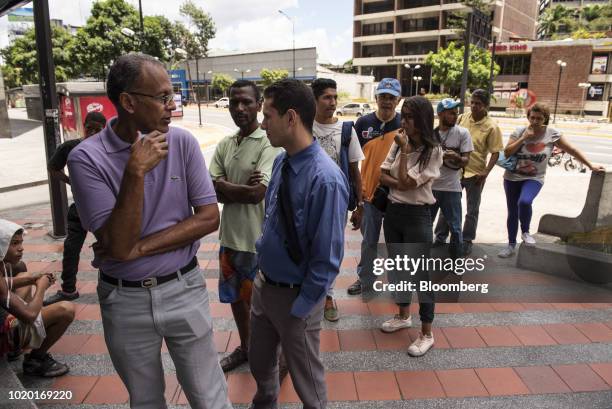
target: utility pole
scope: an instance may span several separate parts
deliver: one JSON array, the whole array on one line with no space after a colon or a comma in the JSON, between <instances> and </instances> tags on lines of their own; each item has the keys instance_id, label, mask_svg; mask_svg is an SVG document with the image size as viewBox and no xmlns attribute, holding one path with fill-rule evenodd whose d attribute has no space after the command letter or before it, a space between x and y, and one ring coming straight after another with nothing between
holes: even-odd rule
<instances>
[{"instance_id":1,"label":"utility pole","mask_svg":"<svg viewBox=\"0 0 612 409\"><path fill-rule=\"evenodd\" d=\"M42 105L44 138L47 163L56 150L57 146L60 142L58 101L56 89L55 68L52 56L51 31L48 0L34 0L34 15L37 55L40 78L40 93ZM66 233L67 209L67 198L65 184L48 175L53 229L51 236L55 238L64 237Z\"/></svg>"},{"instance_id":2,"label":"utility pole","mask_svg":"<svg viewBox=\"0 0 612 409\"><path fill-rule=\"evenodd\" d=\"M489 86L488 92L490 97L493 93L494 85L493 87L494 77L494 68L495 64L496 48L496 38L494 35L493 39L493 43L491 59L490 73Z\"/></svg>"},{"instance_id":3,"label":"utility pole","mask_svg":"<svg viewBox=\"0 0 612 409\"><path fill-rule=\"evenodd\" d=\"M464 54L463 71L460 92L460 103L459 110L462 114L464 111L465 94L467 90L468 73L469 69L469 62L470 50L472 27L473 13L469 13L468 16L466 30L464 38Z\"/></svg>"},{"instance_id":4,"label":"utility pole","mask_svg":"<svg viewBox=\"0 0 612 409\"><path fill-rule=\"evenodd\" d=\"M144 23L142 6L142 2L143 1L139 0L139 9L140 29L140 44L141 52L144 52Z\"/></svg>"}]
</instances>

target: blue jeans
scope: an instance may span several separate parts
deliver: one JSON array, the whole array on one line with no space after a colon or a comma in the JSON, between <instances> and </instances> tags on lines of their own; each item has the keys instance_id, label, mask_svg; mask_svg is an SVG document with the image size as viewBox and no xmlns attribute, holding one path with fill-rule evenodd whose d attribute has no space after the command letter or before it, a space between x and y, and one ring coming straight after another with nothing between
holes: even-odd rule
<instances>
[{"instance_id":1,"label":"blue jeans","mask_svg":"<svg viewBox=\"0 0 612 409\"><path fill-rule=\"evenodd\" d=\"M462 220L462 204L461 202L462 192L454 192L433 190L433 194L437 202L431 206L431 219L434 220L437 214L439 209L446 220L451 234L449 250L451 257L461 257L463 253Z\"/></svg>"},{"instance_id":2,"label":"blue jeans","mask_svg":"<svg viewBox=\"0 0 612 409\"><path fill-rule=\"evenodd\" d=\"M360 229L362 235L361 252L361 256L360 261L357 267L357 272L363 288L370 288L374 281L373 268L373 264L374 260L377 256L377 247L379 240L384 214L381 212L369 202L365 202Z\"/></svg>"}]
</instances>

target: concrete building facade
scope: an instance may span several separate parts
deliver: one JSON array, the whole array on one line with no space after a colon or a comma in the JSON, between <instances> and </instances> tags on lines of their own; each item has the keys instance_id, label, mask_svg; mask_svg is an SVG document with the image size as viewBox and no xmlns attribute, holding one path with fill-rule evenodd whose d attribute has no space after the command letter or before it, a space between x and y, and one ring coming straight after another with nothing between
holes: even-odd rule
<instances>
[{"instance_id":1,"label":"concrete building facade","mask_svg":"<svg viewBox=\"0 0 612 409\"><path fill-rule=\"evenodd\" d=\"M432 82L430 68L423 63L427 54L445 46L450 41L458 39L457 32L448 26L448 19L452 13L469 11L469 7L457 0L354 0L353 53L353 65L358 67L359 73L373 75L377 81L385 77L393 77L399 79L402 84L402 92L405 97L417 93L414 77L421 77L419 87L429 92L438 90ZM536 32L536 21L538 13L538 2L531 0L495 0L492 15L493 28L491 33L500 41L507 41L513 38L534 39Z\"/></svg>"},{"instance_id":2,"label":"concrete building facade","mask_svg":"<svg viewBox=\"0 0 612 409\"><path fill-rule=\"evenodd\" d=\"M289 73L289 77L293 77L293 49L239 53L213 52L207 57L199 59L197 66L199 73L196 77L196 60L190 60L179 65L181 70L171 70L171 76L176 92L182 91L185 97L189 99L188 90L192 89L199 94L202 100L212 99L222 96L217 90L213 90L211 84L214 74L225 74L236 79L250 80L260 84L262 80L260 73L262 69L279 70L285 70ZM317 54L316 47L295 49L295 78L309 83L316 78L324 77L336 80L338 87L338 92L347 92L351 98L372 99L374 78L366 75L338 73L325 68L317 64ZM190 71L191 80L188 73L187 67Z\"/></svg>"}]
</instances>

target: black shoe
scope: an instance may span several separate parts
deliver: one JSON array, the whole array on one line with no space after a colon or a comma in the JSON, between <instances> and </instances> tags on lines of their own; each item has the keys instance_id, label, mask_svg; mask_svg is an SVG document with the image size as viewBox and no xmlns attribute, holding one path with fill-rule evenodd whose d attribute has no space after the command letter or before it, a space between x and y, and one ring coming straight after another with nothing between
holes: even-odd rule
<instances>
[{"instance_id":1,"label":"black shoe","mask_svg":"<svg viewBox=\"0 0 612 409\"><path fill-rule=\"evenodd\" d=\"M357 295L361 294L362 290L361 282L360 279L357 279L352 285L348 287L347 292L350 295Z\"/></svg>"},{"instance_id":2,"label":"black shoe","mask_svg":"<svg viewBox=\"0 0 612 409\"><path fill-rule=\"evenodd\" d=\"M78 292L79 291L76 291L72 293L67 293L61 290L58 290L55 294L49 297L43 301L43 306L47 306L62 301L72 301L78 299L80 296Z\"/></svg>"},{"instance_id":3,"label":"black shoe","mask_svg":"<svg viewBox=\"0 0 612 409\"><path fill-rule=\"evenodd\" d=\"M56 377L64 375L69 372L69 368L67 365L60 363L53 359L51 355L48 353L41 357L34 357L30 354L26 354L24 357L23 366L24 375L46 377Z\"/></svg>"},{"instance_id":4,"label":"black shoe","mask_svg":"<svg viewBox=\"0 0 612 409\"><path fill-rule=\"evenodd\" d=\"M221 359L220 364L224 372L230 371L236 368L244 363L248 362L248 356L247 352L243 350L239 345L234 351L225 357Z\"/></svg>"},{"instance_id":5,"label":"black shoe","mask_svg":"<svg viewBox=\"0 0 612 409\"><path fill-rule=\"evenodd\" d=\"M463 248L464 256L470 255L472 252L473 247L473 243L470 241L465 241L463 244Z\"/></svg>"}]
</instances>

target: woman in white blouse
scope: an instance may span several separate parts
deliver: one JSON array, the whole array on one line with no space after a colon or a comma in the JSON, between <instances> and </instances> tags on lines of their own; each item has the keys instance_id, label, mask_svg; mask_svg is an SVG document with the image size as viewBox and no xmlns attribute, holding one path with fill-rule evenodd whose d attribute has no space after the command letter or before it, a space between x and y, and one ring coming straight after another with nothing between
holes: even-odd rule
<instances>
[{"instance_id":1,"label":"woman in white blouse","mask_svg":"<svg viewBox=\"0 0 612 409\"><path fill-rule=\"evenodd\" d=\"M402 259L406 256L414 259L428 257L433 237L430 207L435 201L431 187L434 179L439 177L443 154L438 140L434 134L434 113L430 102L425 97L415 96L406 99L401 110L401 128L398 133L386 159L381 166L382 171L380 183L389 187L388 204L384 221L384 233L390 259L394 259L398 256ZM421 335L408 347L408 353L412 356L422 356L433 346L434 340L431 329L434 316L434 299L432 292L419 292L418 287L420 281L430 281L427 270L419 269L419 271L388 271L390 283L412 282L416 287L419 298L419 313L422 326ZM381 328L383 332L393 332L412 325L409 309L412 291L394 291L394 298L399 307L399 314L384 323Z\"/></svg>"}]
</instances>

